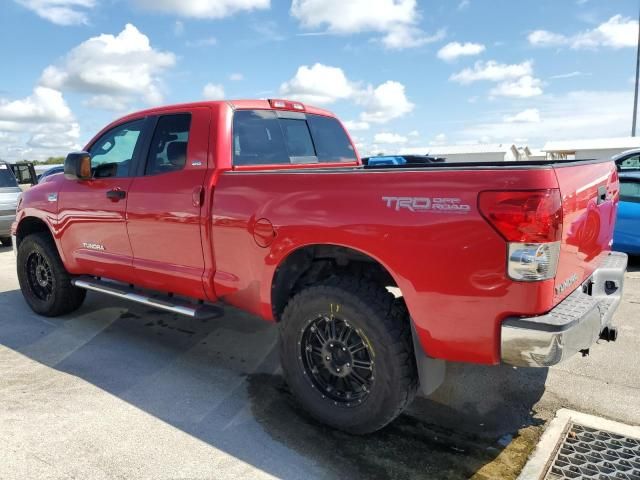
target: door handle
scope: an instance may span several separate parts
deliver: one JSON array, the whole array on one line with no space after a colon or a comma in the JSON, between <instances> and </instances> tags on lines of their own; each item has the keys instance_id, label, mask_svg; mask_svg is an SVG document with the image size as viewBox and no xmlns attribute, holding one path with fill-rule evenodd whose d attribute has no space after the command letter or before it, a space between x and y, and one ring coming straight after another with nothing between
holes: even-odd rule
<instances>
[{"instance_id":1,"label":"door handle","mask_svg":"<svg viewBox=\"0 0 640 480\"><path fill-rule=\"evenodd\" d=\"M192 205L195 207L201 207L204 201L204 188L201 186L197 186L199 187L194 188L192 192Z\"/></svg>"},{"instance_id":2,"label":"door handle","mask_svg":"<svg viewBox=\"0 0 640 480\"><path fill-rule=\"evenodd\" d=\"M114 189L112 190L108 190L106 194L107 198L111 199L111 200L116 202L122 199L126 198L126 192L122 190L118 189Z\"/></svg>"}]
</instances>

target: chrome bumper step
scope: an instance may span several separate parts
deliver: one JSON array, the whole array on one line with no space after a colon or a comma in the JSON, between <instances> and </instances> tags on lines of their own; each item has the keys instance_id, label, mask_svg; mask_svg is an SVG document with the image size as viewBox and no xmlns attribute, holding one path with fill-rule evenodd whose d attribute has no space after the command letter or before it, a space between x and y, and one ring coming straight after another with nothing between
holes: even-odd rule
<instances>
[{"instance_id":1,"label":"chrome bumper step","mask_svg":"<svg viewBox=\"0 0 640 480\"><path fill-rule=\"evenodd\" d=\"M87 276L83 276L72 279L72 284L76 287L109 295L127 300L154 308L186 316L197 319L209 319L221 316L221 308L212 305L202 304L193 304L167 295L155 294L144 292L123 284Z\"/></svg>"},{"instance_id":2,"label":"chrome bumper step","mask_svg":"<svg viewBox=\"0 0 640 480\"><path fill-rule=\"evenodd\" d=\"M611 328L612 317L621 300L628 256L620 252L609 252L589 279L546 314L533 317L510 317L503 321L501 329L501 357L503 362L514 366L545 367L554 365L579 352L588 350L600 337L605 328Z\"/></svg>"}]
</instances>

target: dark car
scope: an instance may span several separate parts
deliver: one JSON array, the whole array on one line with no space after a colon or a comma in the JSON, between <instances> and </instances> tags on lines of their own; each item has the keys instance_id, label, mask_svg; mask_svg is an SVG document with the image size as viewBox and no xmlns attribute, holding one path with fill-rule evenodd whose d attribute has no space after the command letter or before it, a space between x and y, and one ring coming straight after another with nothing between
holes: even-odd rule
<instances>
[{"instance_id":1,"label":"dark car","mask_svg":"<svg viewBox=\"0 0 640 480\"><path fill-rule=\"evenodd\" d=\"M64 166L60 165L61 166L56 166L49 169L44 172L40 175L38 177L38 183L40 183L46 178L52 175L58 174L60 173L64 173Z\"/></svg>"}]
</instances>

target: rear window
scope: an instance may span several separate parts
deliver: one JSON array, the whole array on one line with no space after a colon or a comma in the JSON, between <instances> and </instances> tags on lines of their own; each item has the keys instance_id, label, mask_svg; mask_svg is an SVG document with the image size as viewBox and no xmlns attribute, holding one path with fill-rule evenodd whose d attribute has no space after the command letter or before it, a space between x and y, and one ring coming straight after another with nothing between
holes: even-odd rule
<instances>
[{"instance_id":1,"label":"rear window","mask_svg":"<svg viewBox=\"0 0 640 480\"><path fill-rule=\"evenodd\" d=\"M0 163L0 188L11 187L17 187L18 185L14 175L12 171L6 164Z\"/></svg>"},{"instance_id":2,"label":"rear window","mask_svg":"<svg viewBox=\"0 0 640 480\"><path fill-rule=\"evenodd\" d=\"M240 110L235 113L233 123L234 165L256 165L337 162L356 161L356 156L352 146L344 130L337 120L333 118L301 113L284 113L280 116L273 110Z\"/></svg>"}]
</instances>

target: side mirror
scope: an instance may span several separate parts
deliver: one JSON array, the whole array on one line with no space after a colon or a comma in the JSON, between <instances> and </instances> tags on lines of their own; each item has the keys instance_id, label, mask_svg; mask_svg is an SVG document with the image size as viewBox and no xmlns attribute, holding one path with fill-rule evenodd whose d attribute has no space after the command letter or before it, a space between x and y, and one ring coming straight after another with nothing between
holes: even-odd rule
<instances>
[{"instance_id":1,"label":"side mirror","mask_svg":"<svg viewBox=\"0 0 640 480\"><path fill-rule=\"evenodd\" d=\"M74 180L87 180L92 178L91 163L91 155L87 152L74 152L68 154L65 160L64 167L64 174L67 179Z\"/></svg>"}]
</instances>

